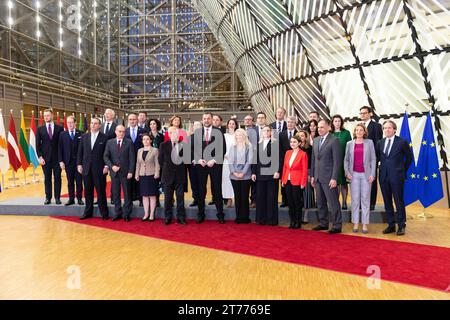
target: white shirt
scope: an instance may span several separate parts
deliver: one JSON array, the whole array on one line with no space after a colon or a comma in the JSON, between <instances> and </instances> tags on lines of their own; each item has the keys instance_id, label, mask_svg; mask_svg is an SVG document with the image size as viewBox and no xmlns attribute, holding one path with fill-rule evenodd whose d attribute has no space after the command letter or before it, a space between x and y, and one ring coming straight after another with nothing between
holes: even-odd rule
<instances>
[{"instance_id":1,"label":"white shirt","mask_svg":"<svg viewBox=\"0 0 450 320\"><path fill-rule=\"evenodd\" d=\"M287 134L288 140L290 135L291 139L294 135L295 129L291 130L287 130Z\"/></svg>"},{"instance_id":2,"label":"white shirt","mask_svg":"<svg viewBox=\"0 0 450 320\"><path fill-rule=\"evenodd\" d=\"M270 139L265 140L267 139L263 140L263 149L266 149L268 144L270 141Z\"/></svg>"},{"instance_id":3,"label":"white shirt","mask_svg":"<svg viewBox=\"0 0 450 320\"><path fill-rule=\"evenodd\" d=\"M321 140L319 140L319 147L320 149L321 147L324 143L326 139L329 134L330 133L325 134L324 136L320 137ZM322 143L320 143L320 141L322 141Z\"/></svg>"},{"instance_id":4,"label":"white shirt","mask_svg":"<svg viewBox=\"0 0 450 320\"><path fill-rule=\"evenodd\" d=\"M91 149L93 149L95 143L98 136L98 132L94 133L91 133Z\"/></svg>"},{"instance_id":5,"label":"white shirt","mask_svg":"<svg viewBox=\"0 0 450 320\"><path fill-rule=\"evenodd\" d=\"M289 161L289 167L291 168L294 161L298 153L298 151L296 152L292 152L291 157ZM288 179L289 181L290 179L290 174L289 172Z\"/></svg>"},{"instance_id":6,"label":"white shirt","mask_svg":"<svg viewBox=\"0 0 450 320\"><path fill-rule=\"evenodd\" d=\"M105 125L104 133L106 134L108 133L107 129L107 127L109 131L110 130L112 125L112 122L106 122Z\"/></svg>"},{"instance_id":7,"label":"white shirt","mask_svg":"<svg viewBox=\"0 0 450 320\"><path fill-rule=\"evenodd\" d=\"M366 127L367 128L370 123L372 120L373 119L370 119L364 122L364 123Z\"/></svg>"}]
</instances>

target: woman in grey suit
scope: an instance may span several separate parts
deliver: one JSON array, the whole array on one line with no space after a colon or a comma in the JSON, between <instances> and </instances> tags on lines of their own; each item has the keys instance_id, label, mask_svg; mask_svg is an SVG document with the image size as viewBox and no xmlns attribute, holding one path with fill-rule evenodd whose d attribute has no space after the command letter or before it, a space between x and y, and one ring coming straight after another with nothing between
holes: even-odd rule
<instances>
[{"instance_id":1,"label":"woman in grey suit","mask_svg":"<svg viewBox=\"0 0 450 320\"><path fill-rule=\"evenodd\" d=\"M344 161L344 167L346 178L350 181L351 197L352 222L354 225L353 232L358 232L359 228L359 211L361 207L362 215L363 233L366 234L368 233L367 225L369 224L370 204L371 187L375 180L376 164L376 155L374 146L372 140L368 139L368 133L364 123L358 123L354 129L353 134L354 140L349 141L346 146L346 151Z\"/></svg>"}]
</instances>

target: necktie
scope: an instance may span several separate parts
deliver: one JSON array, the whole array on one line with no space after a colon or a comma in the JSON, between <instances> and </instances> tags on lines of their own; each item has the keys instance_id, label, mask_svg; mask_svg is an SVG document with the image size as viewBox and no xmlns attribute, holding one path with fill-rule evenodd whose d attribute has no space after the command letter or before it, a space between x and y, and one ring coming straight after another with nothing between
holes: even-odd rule
<instances>
[{"instance_id":1,"label":"necktie","mask_svg":"<svg viewBox=\"0 0 450 320\"><path fill-rule=\"evenodd\" d=\"M119 139L117 142L117 150L119 153L121 146L121 142Z\"/></svg>"},{"instance_id":2,"label":"necktie","mask_svg":"<svg viewBox=\"0 0 450 320\"><path fill-rule=\"evenodd\" d=\"M136 136L135 132L135 128L132 128L132 136L133 144L135 142Z\"/></svg>"},{"instance_id":3,"label":"necktie","mask_svg":"<svg viewBox=\"0 0 450 320\"><path fill-rule=\"evenodd\" d=\"M281 131L281 122L278 122L278 133L282 132Z\"/></svg>"},{"instance_id":4,"label":"necktie","mask_svg":"<svg viewBox=\"0 0 450 320\"><path fill-rule=\"evenodd\" d=\"M323 137L321 137L319 145L319 150L320 150L323 144L325 138Z\"/></svg>"},{"instance_id":5,"label":"necktie","mask_svg":"<svg viewBox=\"0 0 450 320\"><path fill-rule=\"evenodd\" d=\"M384 153L385 153L386 156L390 155L389 154L391 143L391 139L388 139L388 142Z\"/></svg>"},{"instance_id":6,"label":"necktie","mask_svg":"<svg viewBox=\"0 0 450 320\"><path fill-rule=\"evenodd\" d=\"M209 128L206 128L205 141L207 146L209 143Z\"/></svg>"},{"instance_id":7,"label":"necktie","mask_svg":"<svg viewBox=\"0 0 450 320\"><path fill-rule=\"evenodd\" d=\"M292 131L289 131L289 141L292 137Z\"/></svg>"},{"instance_id":8,"label":"necktie","mask_svg":"<svg viewBox=\"0 0 450 320\"><path fill-rule=\"evenodd\" d=\"M72 141L74 138L74 132L72 131L70 131L70 136Z\"/></svg>"},{"instance_id":9,"label":"necktie","mask_svg":"<svg viewBox=\"0 0 450 320\"><path fill-rule=\"evenodd\" d=\"M107 123L107 125L104 133L107 134L109 131L110 127L110 123Z\"/></svg>"},{"instance_id":10,"label":"necktie","mask_svg":"<svg viewBox=\"0 0 450 320\"><path fill-rule=\"evenodd\" d=\"M52 133L51 124L48 124L48 129L47 127L48 134L50 139L52 139Z\"/></svg>"}]
</instances>

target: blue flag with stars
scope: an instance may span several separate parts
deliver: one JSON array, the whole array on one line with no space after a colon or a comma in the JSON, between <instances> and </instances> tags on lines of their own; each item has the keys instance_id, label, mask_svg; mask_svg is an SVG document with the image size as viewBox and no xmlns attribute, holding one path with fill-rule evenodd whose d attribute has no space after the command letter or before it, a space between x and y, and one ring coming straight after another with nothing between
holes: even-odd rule
<instances>
[{"instance_id":1,"label":"blue flag with stars","mask_svg":"<svg viewBox=\"0 0 450 320\"><path fill-rule=\"evenodd\" d=\"M412 162L410 166L407 171L407 175L404 186L404 201L405 207L412 203L419 199L418 196L418 187L417 185L418 181L416 172L416 168L413 149L412 141L409 126L408 116L405 111L402 124L400 133L400 137L404 138L408 143L410 147L413 157Z\"/></svg>"},{"instance_id":2,"label":"blue flag with stars","mask_svg":"<svg viewBox=\"0 0 450 320\"><path fill-rule=\"evenodd\" d=\"M418 186L418 193L419 199L423 206L426 208L432 204L443 198L443 189L440 172L436 145L435 143L432 123L430 113L428 113L422 139L421 144L417 166L417 176L419 181Z\"/></svg>"}]
</instances>

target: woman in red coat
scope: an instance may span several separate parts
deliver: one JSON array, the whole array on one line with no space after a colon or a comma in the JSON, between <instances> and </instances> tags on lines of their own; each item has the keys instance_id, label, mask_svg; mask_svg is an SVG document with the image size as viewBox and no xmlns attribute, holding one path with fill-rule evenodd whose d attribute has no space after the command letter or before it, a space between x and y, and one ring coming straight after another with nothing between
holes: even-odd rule
<instances>
[{"instance_id":1,"label":"woman in red coat","mask_svg":"<svg viewBox=\"0 0 450 320\"><path fill-rule=\"evenodd\" d=\"M293 149L286 152L284 160L282 180L282 185L286 187L286 192L288 203L290 220L290 224L289 228L297 229L301 227L301 220L303 204L303 190L307 184L308 172L308 154L300 149L300 144L301 140L299 135L297 134L290 139L290 147Z\"/></svg>"}]
</instances>

